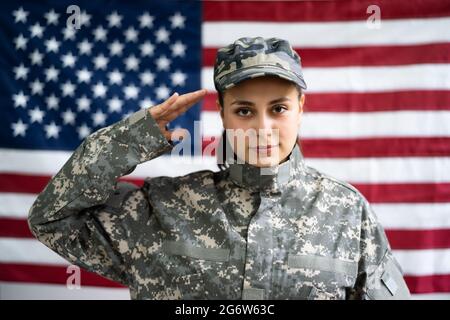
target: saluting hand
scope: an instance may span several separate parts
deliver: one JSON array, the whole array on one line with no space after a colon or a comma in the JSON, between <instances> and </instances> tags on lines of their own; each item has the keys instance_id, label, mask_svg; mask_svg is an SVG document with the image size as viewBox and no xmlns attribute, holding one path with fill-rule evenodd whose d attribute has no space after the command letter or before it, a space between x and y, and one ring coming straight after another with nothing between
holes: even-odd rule
<instances>
[{"instance_id":1,"label":"saluting hand","mask_svg":"<svg viewBox=\"0 0 450 320\"><path fill-rule=\"evenodd\" d=\"M159 104L148 109L152 117L157 123L161 131L167 140L171 140L172 135L182 136L186 133L186 129L176 129L171 131L167 130L166 126L168 123L187 111L191 107L199 101L206 95L207 91L206 89L203 89L184 94L180 96L176 92L169 98L160 104Z\"/></svg>"}]
</instances>

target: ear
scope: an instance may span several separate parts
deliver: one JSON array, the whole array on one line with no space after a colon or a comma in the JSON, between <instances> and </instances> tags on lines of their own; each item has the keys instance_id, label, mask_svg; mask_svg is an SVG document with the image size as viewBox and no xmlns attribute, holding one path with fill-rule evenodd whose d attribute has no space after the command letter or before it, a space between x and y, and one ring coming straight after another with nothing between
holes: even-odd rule
<instances>
[{"instance_id":1,"label":"ear","mask_svg":"<svg viewBox=\"0 0 450 320\"><path fill-rule=\"evenodd\" d=\"M299 99L299 112L298 125L300 125L302 117L303 111L303 107L305 103L306 97L305 98L305 94L302 93Z\"/></svg>"}]
</instances>

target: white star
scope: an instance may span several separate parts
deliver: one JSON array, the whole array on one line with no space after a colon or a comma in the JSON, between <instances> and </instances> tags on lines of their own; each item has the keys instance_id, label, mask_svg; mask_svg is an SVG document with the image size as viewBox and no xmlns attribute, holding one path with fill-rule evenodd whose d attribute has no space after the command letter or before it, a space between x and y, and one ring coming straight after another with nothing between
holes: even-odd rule
<instances>
[{"instance_id":1,"label":"white star","mask_svg":"<svg viewBox=\"0 0 450 320\"><path fill-rule=\"evenodd\" d=\"M157 68L159 71L164 70L168 70L171 62L168 58L163 55L156 60Z\"/></svg>"},{"instance_id":2,"label":"white star","mask_svg":"<svg viewBox=\"0 0 450 320\"><path fill-rule=\"evenodd\" d=\"M101 111L102 110L97 110L92 116L92 121L93 119L94 126L104 125L105 123L106 118L106 114Z\"/></svg>"},{"instance_id":3,"label":"white star","mask_svg":"<svg viewBox=\"0 0 450 320\"><path fill-rule=\"evenodd\" d=\"M36 107L33 109L28 111L28 113L31 119L30 122L33 123L35 122L42 123L44 115L45 115L44 112L37 107Z\"/></svg>"},{"instance_id":4,"label":"white star","mask_svg":"<svg viewBox=\"0 0 450 320\"><path fill-rule=\"evenodd\" d=\"M46 99L47 107L49 110L53 109L57 110L59 106L59 99L53 94Z\"/></svg>"},{"instance_id":5,"label":"white star","mask_svg":"<svg viewBox=\"0 0 450 320\"><path fill-rule=\"evenodd\" d=\"M76 31L77 29L71 27L67 27L63 29L64 40L74 40L76 33Z\"/></svg>"},{"instance_id":6,"label":"white star","mask_svg":"<svg viewBox=\"0 0 450 320\"><path fill-rule=\"evenodd\" d=\"M108 101L109 111L110 113L115 112L121 113L123 103L122 102L117 96L114 96L113 98Z\"/></svg>"},{"instance_id":7,"label":"white star","mask_svg":"<svg viewBox=\"0 0 450 320\"><path fill-rule=\"evenodd\" d=\"M25 39L21 33L14 41L16 46L16 50L21 49L26 49L26 45L28 40L26 38Z\"/></svg>"},{"instance_id":8,"label":"white star","mask_svg":"<svg viewBox=\"0 0 450 320\"><path fill-rule=\"evenodd\" d=\"M44 15L47 21L47 24L52 24L57 25L59 16L59 14L57 14L53 9Z\"/></svg>"},{"instance_id":9,"label":"white star","mask_svg":"<svg viewBox=\"0 0 450 320\"><path fill-rule=\"evenodd\" d=\"M47 82L52 81L57 81L59 73L59 71L53 66L49 67L51 68L45 69L46 79Z\"/></svg>"},{"instance_id":10,"label":"white star","mask_svg":"<svg viewBox=\"0 0 450 320\"><path fill-rule=\"evenodd\" d=\"M130 71L132 70L136 71L138 68L140 62L134 55L130 55L125 61L126 69Z\"/></svg>"},{"instance_id":11,"label":"white star","mask_svg":"<svg viewBox=\"0 0 450 320\"><path fill-rule=\"evenodd\" d=\"M93 31L94 37L96 41L106 41L107 37L107 30L105 29L101 26L99 26Z\"/></svg>"},{"instance_id":12,"label":"white star","mask_svg":"<svg viewBox=\"0 0 450 320\"><path fill-rule=\"evenodd\" d=\"M155 75L149 71L144 71L144 72L140 74L140 77L142 85L153 85L154 83Z\"/></svg>"},{"instance_id":13,"label":"white star","mask_svg":"<svg viewBox=\"0 0 450 320\"><path fill-rule=\"evenodd\" d=\"M53 37L49 40L45 41L45 45L47 48L47 52L58 52L60 44L58 41L56 41L55 37Z\"/></svg>"},{"instance_id":14,"label":"white star","mask_svg":"<svg viewBox=\"0 0 450 320\"><path fill-rule=\"evenodd\" d=\"M101 54L94 58L95 69L106 69L106 67L108 63L109 60L102 54Z\"/></svg>"},{"instance_id":15,"label":"white star","mask_svg":"<svg viewBox=\"0 0 450 320\"><path fill-rule=\"evenodd\" d=\"M112 43L111 43L109 47L111 56L118 55L118 56L122 54L123 49L123 45L118 41L116 40Z\"/></svg>"},{"instance_id":16,"label":"white star","mask_svg":"<svg viewBox=\"0 0 450 320\"><path fill-rule=\"evenodd\" d=\"M129 27L124 33L126 40L126 41L131 42L136 42L138 38L138 31L136 31L133 27Z\"/></svg>"},{"instance_id":17,"label":"white star","mask_svg":"<svg viewBox=\"0 0 450 320\"><path fill-rule=\"evenodd\" d=\"M83 82L87 83L90 82L92 74L92 73L85 68L84 68L81 70L77 71L78 82Z\"/></svg>"},{"instance_id":18,"label":"white star","mask_svg":"<svg viewBox=\"0 0 450 320\"><path fill-rule=\"evenodd\" d=\"M111 14L107 16L107 19L109 23L109 27L120 27L121 25L122 16L118 15L118 14L116 11Z\"/></svg>"},{"instance_id":19,"label":"white star","mask_svg":"<svg viewBox=\"0 0 450 320\"><path fill-rule=\"evenodd\" d=\"M70 124L74 125L75 123L75 113L73 112L69 109L66 110L66 111L62 113L62 116L64 124Z\"/></svg>"},{"instance_id":20,"label":"white star","mask_svg":"<svg viewBox=\"0 0 450 320\"><path fill-rule=\"evenodd\" d=\"M41 38L43 34L44 29L39 23L35 23L34 25L30 27L30 31L32 39L34 37L36 37Z\"/></svg>"},{"instance_id":21,"label":"white star","mask_svg":"<svg viewBox=\"0 0 450 320\"><path fill-rule=\"evenodd\" d=\"M77 110L80 111L89 111L90 109L90 104L91 102L84 94L81 98L77 99L77 106L78 104Z\"/></svg>"},{"instance_id":22,"label":"white star","mask_svg":"<svg viewBox=\"0 0 450 320\"><path fill-rule=\"evenodd\" d=\"M21 119L19 119L18 122L14 123L11 124L11 128L13 129L13 135L14 137L19 136L25 136L25 133L28 127L28 125L24 123L23 123Z\"/></svg>"},{"instance_id":23,"label":"white star","mask_svg":"<svg viewBox=\"0 0 450 320\"><path fill-rule=\"evenodd\" d=\"M123 77L122 73L120 73L116 68L115 70L111 72L108 74L109 80L111 84L116 84L120 85L122 83Z\"/></svg>"},{"instance_id":24,"label":"white star","mask_svg":"<svg viewBox=\"0 0 450 320\"><path fill-rule=\"evenodd\" d=\"M23 91L20 91L19 94L15 94L13 95L14 105L16 107L20 107L20 106L25 108L28 101L28 96L24 95Z\"/></svg>"},{"instance_id":25,"label":"white star","mask_svg":"<svg viewBox=\"0 0 450 320\"><path fill-rule=\"evenodd\" d=\"M75 63L77 59L71 52L66 53L68 54L62 56L63 67L74 67Z\"/></svg>"},{"instance_id":26,"label":"white star","mask_svg":"<svg viewBox=\"0 0 450 320\"><path fill-rule=\"evenodd\" d=\"M154 17L148 14L150 13L146 12L145 13L138 18L138 19L140 23L140 27L143 28L151 28L153 25Z\"/></svg>"},{"instance_id":27,"label":"white star","mask_svg":"<svg viewBox=\"0 0 450 320\"><path fill-rule=\"evenodd\" d=\"M168 87L164 85L160 85L156 90L157 99L162 100L164 100L168 98L170 94L170 91Z\"/></svg>"},{"instance_id":28,"label":"white star","mask_svg":"<svg viewBox=\"0 0 450 320\"><path fill-rule=\"evenodd\" d=\"M140 47L142 57L143 56L149 56L153 55L154 51L155 48L153 44L152 45L149 41L145 41Z\"/></svg>"},{"instance_id":29,"label":"white star","mask_svg":"<svg viewBox=\"0 0 450 320\"><path fill-rule=\"evenodd\" d=\"M43 56L38 50L34 50L33 53L31 53L29 57L30 57L31 63L33 65L41 65L42 63Z\"/></svg>"},{"instance_id":30,"label":"white star","mask_svg":"<svg viewBox=\"0 0 450 320\"><path fill-rule=\"evenodd\" d=\"M32 94L37 94L41 95L43 92L43 87L44 89L43 83L36 79L35 81L30 84L30 89L31 87Z\"/></svg>"},{"instance_id":31,"label":"white star","mask_svg":"<svg viewBox=\"0 0 450 320\"><path fill-rule=\"evenodd\" d=\"M15 18L15 23L20 22L26 23L27 17L29 13L30 12L24 11L23 7L20 7L20 8L14 11L13 14Z\"/></svg>"},{"instance_id":32,"label":"white star","mask_svg":"<svg viewBox=\"0 0 450 320\"><path fill-rule=\"evenodd\" d=\"M61 85L62 95L63 97L68 96L72 97L73 95L74 97L74 91L75 93L76 86L73 84L68 80L63 84Z\"/></svg>"},{"instance_id":33,"label":"white star","mask_svg":"<svg viewBox=\"0 0 450 320\"><path fill-rule=\"evenodd\" d=\"M49 138L58 138L59 133L60 129L60 126L57 126L53 121L49 124L51 125L46 125L44 126L46 133L46 137Z\"/></svg>"},{"instance_id":34,"label":"white star","mask_svg":"<svg viewBox=\"0 0 450 320\"><path fill-rule=\"evenodd\" d=\"M90 24L91 15L87 14L87 12L86 11L82 11L80 15L80 26L89 26Z\"/></svg>"},{"instance_id":35,"label":"white star","mask_svg":"<svg viewBox=\"0 0 450 320\"><path fill-rule=\"evenodd\" d=\"M166 29L163 27L162 27L155 32L156 40L158 43L161 42L168 43L169 41L170 32Z\"/></svg>"},{"instance_id":36,"label":"white star","mask_svg":"<svg viewBox=\"0 0 450 320\"><path fill-rule=\"evenodd\" d=\"M172 55L174 56L178 56L182 57L185 56L186 47L182 42L178 41L171 46Z\"/></svg>"},{"instance_id":37,"label":"white star","mask_svg":"<svg viewBox=\"0 0 450 320\"><path fill-rule=\"evenodd\" d=\"M86 39L85 39L80 43L78 45L78 49L79 47L80 54L85 54L87 55L91 54L92 46L92 44Z\"/></svg>"},{"instance_id":38,"label":"white star","mask_svg":"<svg viewBox=\"0 0 450 320\"><path fill-rule=\"evenodd\" d=\"M92 87L92 89L94 93L94 97L102 97L102 98L106 95L107 89L107 88L102 82L98 82L97 84Z\"/></svg>"},{"instance_id":39,"label":"white star","mask_svg":"<svg viewBox=\"0 0 450 320\"><path fill-rule=\"evenodd\" d=\"M178 70L174 73L172 73L171 78L173 86L184 86L187 76L186 74L181 72L181 71Z\"/></svg>"},{"instance_id":40,"label":"white star","mask_svg":"<svg viewBox=\"0 0 450 320\"><path fill-rule=\"evenodd\" d=\"M148 98L145 98L142 102L141 100L140 107L143 108L148 108L154 105L155 104L151 99L147 97Z\"/></svg>"},{"instance_id":41,"label":"white star","mask_svg":"<svg viewBox=\"0 0 450 320\"><path fill-rule=\"evenodd\" d=\"M84 139L86 137L90 135L91 131L88 126L84 123L83 122L82 126L78 127L77 130L80 139Z\"/></svg>"},{"instance_id":42,"label":"white star","mask_svg":"<svg viewBox=\"0 0 450 320\"><path fill-rule=\"evenodd\" d=\"M25 80L29 71L29 69L24 66L24 64L19 65L19 66L14 68L15 78L16 80L20 79L24 79Z\"/></svg>"},{"instance_id":43,"label":"white star","mask_svg":"<svg viewBox=\"0 0 450 320\"><path fill-rule=\"evenodd\" d=\"M125 95L126 99L136 99L139 93L139 89L134 85L132 84L130 85L125 87L124 90Z\"/></svg>"},{"instance_id":44,"label":"white star","mask_svg":"<svg viewBox=\"0 0 450 320\"><path fill-rule=\"evenodd\" d=\"M182 16L178 11L176 14L170 17L171 23L171 27L174 28L184 28L185 18L186 17Z\"/></svg>"}]
</instances>

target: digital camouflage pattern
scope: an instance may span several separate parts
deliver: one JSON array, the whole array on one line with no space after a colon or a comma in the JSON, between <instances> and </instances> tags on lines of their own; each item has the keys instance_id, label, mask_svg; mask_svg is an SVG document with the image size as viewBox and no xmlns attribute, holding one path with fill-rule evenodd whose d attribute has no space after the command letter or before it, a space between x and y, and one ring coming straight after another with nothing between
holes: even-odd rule
<instances>
[{"instance_id":1,"label":"digital camouflage pattern","mask_svg":"<svg viewBox=\"0 0 450 320\"><path fill-rule=\"evenodd\" d=\"M384 232L365 198L354 188L306 166L299 148L295 147L288 161L261 176L261 169L245 164L231 164L225 171L201 171L178 177L147 178L142 188L123 182L116 183L117 178L129 173L139 164L157 157L174 147L164 137L148 111L143 109L124 120L91 134L77 149L65 165L52 179L29 210L29 225L34 235L47 246L72 263L129 286L132 299L400 299L410 297L400 269L392 255Z\"/></svg>"},{"instance_id":2,"label":"digital camouflage pattern","mask_svg":"<svg viewBox=\"0 0 450 320\"><path fill-rule=\"evenodd\" d=\"M261 37L249 38L251 37L245 37L237 40L231 44L218 50L214 67L214 83L217 91L222 92L242 81L251 78L270 75L274 75L293 82L301 88L306 89L307 87L303 76L300 57L291 46L288 41L277 38L271 38L265 39Z\"/></svg>"}]
</instances>

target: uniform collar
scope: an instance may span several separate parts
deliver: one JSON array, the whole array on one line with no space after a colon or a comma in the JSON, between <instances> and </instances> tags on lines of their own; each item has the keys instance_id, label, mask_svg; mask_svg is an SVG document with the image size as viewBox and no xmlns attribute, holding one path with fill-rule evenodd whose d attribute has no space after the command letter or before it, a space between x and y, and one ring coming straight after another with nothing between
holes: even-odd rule
<instances>
[{"instance_id":1,"label":"uniform collar","mask_svg":"<svg viewBox=\"0 0 450 320\"><path fill-rule=\"evenodd\" d=\"M294 148L286 161L276 166L265 168L261 168L245 163L241 164L237 163L233 163L229 165L229 177L235 184L248 189L265 193L280 192L286 187L288 183L297 177L305 168L304 160L298 144L295 144Z\"/></svg>"}]
</instances>

